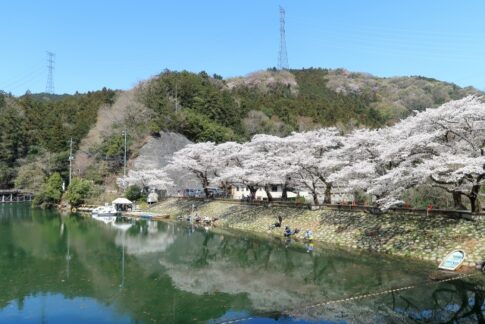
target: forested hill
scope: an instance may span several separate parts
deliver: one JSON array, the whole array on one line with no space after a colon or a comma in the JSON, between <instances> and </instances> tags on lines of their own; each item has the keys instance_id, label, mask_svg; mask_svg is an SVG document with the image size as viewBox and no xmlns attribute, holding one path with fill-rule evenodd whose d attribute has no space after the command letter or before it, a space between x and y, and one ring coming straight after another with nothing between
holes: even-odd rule
<instances>
[{"instance_id":1,"label":"forested hill","mask_svg":"<svg viewBox=\"0 0 485 324\"><path fill-rule=\"evenodd\" d=\"M69 146L68 141L72 137L74 141L74 150L77 154L75 174L79 173L98 184L102 184L121 169L124 149L121 131L128 129L128 156L134 158L148 135L156 136L161 130L178 132L193 141L210 141L221 142L230 140L243 141L258 133L265 133L283 136L295 131L300 131L335 125L347 130L357 127L379 127L392 123L416 110L437 106L449 100L461 98L469 94L482 94L474 88L461 88L456 85L422 77L379 78L370 75L339 70L311 69L280 71L271 69L253 73L244 77L225 79L217 75L210 76L204 72L197 73L165 71L129 91L113 91L108 89L82 94L53 96L45 94L32 94L16 97L0 92L0 188L15 187L38 190L52 173L59 172L62 178L67 179ZM77 157L83 153L84 160Z\"/></svg>"},{"instance_id":2,"label":"forested hill","mask_svg":"<svg viewBox=\"0 0 485 324\"><path fill-rule=\"evenodd\" d=\"M268 70L254 73L244 77L225 80L216 75L211 77L204 73L194 74L186 72L179 73L167 71L152 79L141 87L139 98L157 116L151 123L152 130L171 129L184 134L194 141L214 140L219 141L247 139L257 133L267 133L284 136L293 131L302 131L320 127L337 125L344 128L363 127L380 127L407 116L413 111L437 106L445 102L472 94L481 94L478 90L471 88L461 88L453 84L422 77L379 78L366 74L348 72L344 70L304 69L285 71ZM176 114L176 105L180 108Z\"/></svg>"}]
</instances>

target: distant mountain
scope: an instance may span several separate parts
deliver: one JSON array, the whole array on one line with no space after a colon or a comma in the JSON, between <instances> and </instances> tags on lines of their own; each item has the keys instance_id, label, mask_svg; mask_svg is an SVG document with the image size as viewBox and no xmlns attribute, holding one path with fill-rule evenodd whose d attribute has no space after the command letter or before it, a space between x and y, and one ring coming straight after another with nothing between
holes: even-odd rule
<instances>
[{"instance_id":1,"label":"distant mountain","mask_svg":"<svg viewBox=\"0 0 485 324\"><path fill-rule=\"evenodd\" d=\"M32 99L40 101L52 102L61 101L67 98L73 96L69 94L60 94L40 93L32 93L30 95Z\"/></svg>"}]
</instances>

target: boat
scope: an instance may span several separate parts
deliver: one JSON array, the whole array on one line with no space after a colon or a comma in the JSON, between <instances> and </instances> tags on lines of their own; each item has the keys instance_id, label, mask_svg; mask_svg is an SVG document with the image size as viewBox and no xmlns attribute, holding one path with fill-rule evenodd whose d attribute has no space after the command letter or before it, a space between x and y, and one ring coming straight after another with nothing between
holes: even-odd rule
<instances>
[{"instance_id":1,"label":"boat","mask_svg":"<svg viewBox=\"0 0 485 324\"><path fill-rule=\"evenodd\" d=\"M114 206L103 206L95 208L92 212L92 215L103 216L114 216L118 215L118 212Z\"/></svg>"},{"instance_id":2,"label":"boat","mask_svg":"<svg viewBox=\"0 0 485 324\"><path fill-rule=\"evenodd\" d=\"M445 270L456 271L463 263L465 259L466 253L462 250L455 250L447 255L440 264L438 268L441 269Z\"/></svg>"}]
</instances>

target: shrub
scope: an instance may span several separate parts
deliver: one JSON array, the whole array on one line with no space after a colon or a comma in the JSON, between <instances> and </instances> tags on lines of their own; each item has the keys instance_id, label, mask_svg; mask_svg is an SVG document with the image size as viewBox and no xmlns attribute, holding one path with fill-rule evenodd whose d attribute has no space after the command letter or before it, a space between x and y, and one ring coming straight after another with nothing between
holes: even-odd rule
<instances>
[{"instance_id":1,"label":"shrub","mask_svg":"<svg viewBox=\"0 0 485 324\"><path fill-rule=\"evenodd\" d=\"M76 207L84 203L90 196L92 192L93 186L91 181L86 180L75 177L72 180L65 195L65 197L68 202L72 207Z\"/></svg>"},{"instance_id":2,"label":"shrub","mask_svg":"<svg viewBox=\"0 0 485 324\"><path fill-rule=\"evenodd\" d=\"M60 203L62 194L62 185L63 181L59 173L55 172L48 178L47 182L43 184L39 193L35 197L33 203L34 205L43 207L44 208L50 208L55 206L55 205Z\"/></svg>"},{"instance_id":3,"label":"shrub","mask_svg":"<svg viewBox=\"0 0 485 324\"><path fill-rule=\"evenodd\" d=\"M136 185L132 185L127 188L125 192L125 197L131 201L135 201L141 198L142 198L142 192L141 188Z\"/></svg>"}]
</instances>

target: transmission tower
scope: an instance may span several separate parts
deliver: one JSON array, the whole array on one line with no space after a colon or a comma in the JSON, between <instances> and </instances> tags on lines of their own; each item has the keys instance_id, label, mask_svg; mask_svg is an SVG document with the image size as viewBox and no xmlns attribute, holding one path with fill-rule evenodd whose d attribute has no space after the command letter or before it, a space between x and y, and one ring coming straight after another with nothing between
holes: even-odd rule
<instances>
[{"instance_id":1,"label":"transmission tower","mask_svg":"<svg viewBox=\"0 0 485 324\"><path fill-rule=\"evenodd\" d=\"M55 53L49 52L47 52L48 73L46 87L46 93L54 94L54 91L53 72L54 68L55 58Z\"/></svg>"},{"instance_id":2,"label":"transmission tower","mask_svg":"<svg viewBox=\"0 0 485 324\"><path fill-rule=\"evenodd\" d=\"M278 63L278 68L281 70L286 70L289 68L288 61L287 51L286 46L285 25L285 12L284 8L281 6L279 7L280 11L280 45Z\"/></svg>"}]
</instances>

